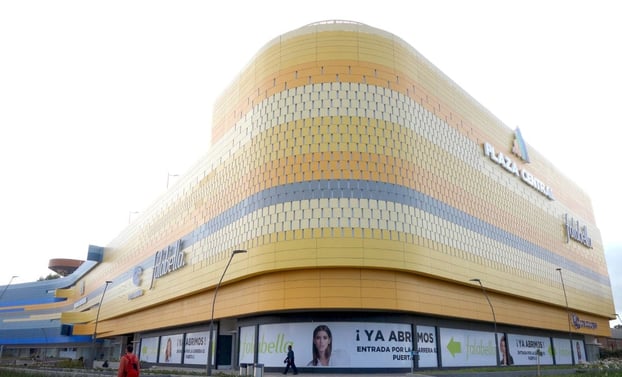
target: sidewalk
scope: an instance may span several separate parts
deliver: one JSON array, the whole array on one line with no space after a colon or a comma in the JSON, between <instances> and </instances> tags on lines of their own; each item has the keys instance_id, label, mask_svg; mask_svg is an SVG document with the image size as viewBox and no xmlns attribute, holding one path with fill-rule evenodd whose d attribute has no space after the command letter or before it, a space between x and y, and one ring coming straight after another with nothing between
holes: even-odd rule
<instances>
[{"instance_id":1,"label":"sidewalk","mask_svg":"<svg viewBox=\"0 0 622 377\"><path fill-rule=\"evenodd\" d=\"M395 372L391 373L387 372L377 373L329 373L321 371L317 372L297 373L301 377L523 377L555 375L565 375L576 374L576 368L570 369L541 369L539 372L535 369L512 370L502 369L498 371L488 372L479 372L464 370L457 371L445 370L434 370L418 371L414 373ZM102 371L82 369L36 369L21 366L23 367L3 367L2 369L21 371L27 371L34 375L42 375L46 377L91 377L116 376L116 371L110 370ZM170 372L157 373L144 373L145 376L158 377L184 377L197 376L196 372L191 374L185 374L182 370L175 374ZM219 374L225 374L238 376L240 371L226 370L213 370L213 376L218 377ZM280 372L264 372L262 377L286 377ZM293 377L293 373L289 372L288 375Z\"/></svg>"},{"instance_id":2,"label":"sidewalk","mask_svg":"<svg viewBox=\"0 0 622 377\"><path fill-rule=\"evenodd\" d=\"M417 371L414 373L347 373L299 373L298 376L305 377L520 377L556 375L569 375L578 373L576 368L562 369L542 369L538 372L536 368L532 369L516 370L502 370L490 372L475 371L471 372L463 370L453 372L450 370L437 370ZM266 372L263 377L284 377L283 373L270 372ZM291 372L287 376L294 376Z\"/></svg>"},{"instance_id":3,"label":"sidewalk","mask_svg":"<svg viewBox=\"0 0 622 377\"><path fill-rule=\"evenodd\" d=\"M450 369L438 369L416 370L412 374L410 370L392 371L384 370L381 368L370 372L357 370L349 371L348 370L336 371L329 368L302 368L296 377L521 377L563 375L577 374L577 367L573 367L569 365L567 368L540 368L540 370L535 366L531 367L527 366L518 368L512 367L501 367L496 370L486 371L464 368L452 370ZM240 370L222 369L212 370L213 376L218 377L219 374L224 374L243 377L240 374ZM261 377L287 377L281 372L283 369L270 368L269 371L263 371ZM246 377L259 377L253 369L253 375L247 375ZM287 375L289 377L295 377L291 369ZM178 375L168 377L185 377L181 371Z\"/></svg>"},{"instance_id":4,"label":"sidewalk","mask_svg":"<svg viewBox=\"0 0 622 377\"><path fill-rule=\"evenodd\" d=\"M333 373L309 373L299 372L297 376L304 377L363 377L361 376L368 377L434 377L434 376L425 374L397 373ZM284 377L283 373L272 372L264 373L264 377ZM294 377L291 371L286 375Z\"/></svg>"}]
</instances>

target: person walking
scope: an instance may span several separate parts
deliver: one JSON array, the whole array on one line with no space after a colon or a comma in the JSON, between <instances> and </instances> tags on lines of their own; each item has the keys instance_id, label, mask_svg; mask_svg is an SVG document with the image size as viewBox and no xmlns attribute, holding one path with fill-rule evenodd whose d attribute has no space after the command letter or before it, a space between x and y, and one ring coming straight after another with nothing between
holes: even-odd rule
<instances>
[{"instance_id":1,"label":"person walking","mask_svg":"<svg viewBox=\"0 0 622 377\"><path fill-rule=\"evenodd\" d=\"M291 365L293 372L293 374L296 375L298 374L297 368L295 364L295 355L291 345L288 346L288 351L287 356L285 360L286 366L285 371L282 373L286 375Z\"/></svg>"},{"instance_id":2,"label":"person walking","mask_svg":"<svg viewBox=\"0 0 622 377\"><path fill-rule=\"evenodd\" d=\"M140 365L139 361L137 357L133 352L133 346L129 344L126 348L126 353L121 357L118 370L117 377L138 377L140 374Z\"/></svg>"}]
</instances>

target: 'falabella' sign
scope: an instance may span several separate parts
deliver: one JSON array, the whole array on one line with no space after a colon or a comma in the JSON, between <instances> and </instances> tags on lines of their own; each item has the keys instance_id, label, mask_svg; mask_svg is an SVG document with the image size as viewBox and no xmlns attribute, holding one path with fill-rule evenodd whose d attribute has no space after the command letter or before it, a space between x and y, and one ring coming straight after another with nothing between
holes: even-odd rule
<instances>
[{"instance_id":1,"label":"'falabella' sign","mask_svg":"<svg viewBox=\"0 0 622 377\"><path fill-rule=\"evenodd\" d=\"M182 250L182 240L180 239L173 244L166 247L166 248L156 252L153 271L151 286L153 286L155 280L181 268L186 265L185 256L184 252Z\"/></svg>"},{"instance_id":2,"label":"'falabella' sign","mask_svg":"<svg viewBox=\"0 0 622 377\"><path fill-rule=\"evenodd\" d=\"M586 225L581 226L578 220L575 220L567 214L565 216L565 226L567 238L567 242L570 242L571 239L584 245L585 247L592 248L592 241L591 237L589 237Z\"/></svg>"}]
</instances>

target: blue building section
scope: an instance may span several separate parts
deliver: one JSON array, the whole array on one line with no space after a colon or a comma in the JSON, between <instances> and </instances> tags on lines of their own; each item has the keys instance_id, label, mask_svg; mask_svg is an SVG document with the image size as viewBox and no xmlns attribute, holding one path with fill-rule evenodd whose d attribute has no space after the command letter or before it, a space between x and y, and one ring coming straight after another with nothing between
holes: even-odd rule
<instances>
[{"instance_id":1,"label":"blue building section","mask_svg":"<svg viewBox=\"0 0 622 377\"><path fill-rule=\"evenodd\" d=\"M90 246L87 260L70 275L56 279L0 286L0 349L3 357L13 349L29 348L29 353L34 348L73 347L77 347L91 344L92 336L73 336L72 331L72 326L62 324L60 320L62 312L73 310L73 303L61 304L67 299L55 297L56 290L70 288L83 276L98 264L102 259L104 249L96 246ZM50 304L57 304L50 309Z\"/></svg>"}]
</instances>

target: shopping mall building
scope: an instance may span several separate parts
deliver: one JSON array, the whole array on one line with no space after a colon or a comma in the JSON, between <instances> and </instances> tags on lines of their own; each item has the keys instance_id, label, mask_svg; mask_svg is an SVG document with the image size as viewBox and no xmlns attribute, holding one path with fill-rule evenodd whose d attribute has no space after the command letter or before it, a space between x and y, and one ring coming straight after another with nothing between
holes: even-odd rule
<instances>
[{"instance_id":1,"label":"shopping mall building","mask_svg":"<svg viewBox=\"0 0 622 377\"><path fill-rule=\"evenodd\" d=\"M108 245L90 246L85 263L61 279L0 287L0 341L3 357L90 358L93 343L95 359L116 360L125 344L134 343L144 366L206 368L211 318L214 325L211 367L218 369L234 368L243 363L262 363L267 371L283 368L287 345L293 345L299 370L308 371L325 360L332 371L409 371L414 362L420 368L492 366L507 360L517 365L574 364L597 358L599 346L611 335L609 324L615 313L603 245L588 195L569 178L562 174L516 129L509 128L399 37L360 23L335 21L310 24L268 41L225 91L214 108L212 142L206 155ZM314 333L317 327L330 344L327 354Z\"/></svg>"}]
</instances>

